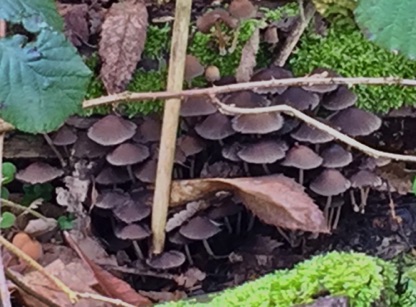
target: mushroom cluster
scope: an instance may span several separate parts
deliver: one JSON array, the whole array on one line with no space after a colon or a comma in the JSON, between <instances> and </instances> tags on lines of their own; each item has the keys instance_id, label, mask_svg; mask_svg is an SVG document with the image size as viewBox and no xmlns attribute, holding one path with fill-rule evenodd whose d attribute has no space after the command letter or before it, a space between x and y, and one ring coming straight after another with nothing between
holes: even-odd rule
<instances>
[{"instance_id":1,"label":"mushroom cluster","mask_svg":"<svg viewBox=\"0 0 416 307\"><path fill-rule=\"evenodd\" d=\"M360 163L362 156L335 140L333 136L296 119L277 113L229 116L220 113L207 96L193 96L183 100L180 111L181 122L178 134L174 172L174 179L210 177L254 176L279 173L295 178L322 207L330 227L336 229L343 203L351 202L355 210L363 212L371 189L381 185L381 180L375 173L370 163ZM161 126L161 118L155 115L128 119L119 115L111 114L101 118L72 117L57 131L51 136L53 144L71 161L83 159L97 162L92 177L99 195L91 213L105 218L113 236L122 242L123 247L130 246L138 258L155 269L170 269L182 265L184 261L193 264L191 245L201 244L212 258L218 258L209 241L219 233L242 233L242 219L247 230L253 226L253 217L233 198L221 201L222 205L204 210L186 220L176 229L168 233L169 254L148 260L146 253L148 245L151 204L153 197L150 187L155 182ZM362 138L379 129L382 120L373 114L355 107L357 97L347 86L327 85L295 87L280 86L272 88L240 91L222 95L218 97L223 103L244 108L252 108L286 104L311 115L334 128L354 138ZM38 162L17 174L17 179L31 183L48 181L62 175L62 171L50 168ZM257 81L291 77L292 73L284 68L274 66L256 71L251 79ZM232 77L222 77L214 84L227 84L235 82ZM326 69L318 69L311 73L336 75L336 73Z\"/></svg>"}]
</instances>

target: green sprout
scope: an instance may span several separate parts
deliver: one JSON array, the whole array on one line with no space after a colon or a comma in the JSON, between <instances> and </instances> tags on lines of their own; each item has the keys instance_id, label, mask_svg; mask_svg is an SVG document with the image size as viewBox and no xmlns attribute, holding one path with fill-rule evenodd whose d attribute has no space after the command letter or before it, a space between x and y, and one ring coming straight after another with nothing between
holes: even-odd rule
<instances>
[{"instance_id":1,"label":"green sprout","mask_svg":"<svg viewBox=\"0 0 416 307\"><path fill-rule=\"evenodd\" d=\"M309 73L316 67L332 68L344 77L390 77L413 78L416 70L416 61L411 61L400 55L396 55L369 42L355 25L343 23L335 23L330 27L327 37L319 37L310 31L302 38L300 43L292 55L290 61L293 70L296 75L304 75ZM380 112L386 112L391 109L414 104L416 100L416 89L411 87L389 86L370 86L360 85L352 88L358 95L358 106L371 111Z\"/></svg>"}]
</instances>

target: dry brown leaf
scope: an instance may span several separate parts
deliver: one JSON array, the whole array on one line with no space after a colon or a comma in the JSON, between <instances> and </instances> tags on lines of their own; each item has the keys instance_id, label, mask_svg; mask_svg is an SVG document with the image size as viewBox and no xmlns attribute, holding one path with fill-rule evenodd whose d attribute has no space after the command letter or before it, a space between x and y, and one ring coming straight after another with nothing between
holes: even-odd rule
<instances>
[{"instance_id":1,"label":"dry brown leaf","mask_svg":"<svg viewBox=\"0 0 416 307\"><path fill-rule=\"evenodd\" d=\"M148 14L144 1L132 0L125 1L113 4L107 13L105 20L102 26L101 39L99 45L99 54L102 60L101 77L104 84L109 94L117 93L123 91L129 82L143 51L147 36Z\"/></svg>"},{"instance_id":2,"label":"dry brown leaf","mask_svg":"<svg viewBox=\"0 0 416 307\"><path fill-rule=\"evenodd\" d=\"M237 68L235 77L237 82L248 82L252 76L254 68L256 65L256 56L258 52L259 48L260 38L260 32L259 28L256 28L253 33L249 40L248 40L243 48L238 68Z\"/></svg>"},{"instance_id":3,"label":"dry brown leaf","mask_svg":"<svg viewBox=\"0 0 416 307\"><path fill-rule=\"evenodd\" d=\"M198 201L191 202L186 205L186 209L183 210L175 214L167 221L166 226L165 228L167 232L169 232L179 227L191 218L198 212L206 209L210 206L209 205L206 201L200 200Z\"/></svg>"},{"instance_id":4,"label":"dry brown leaf","mask_svg":"<svg viewBox=\"0 0 416 307\"><path fill-rule=\"evenodd\" d=\"M57 225L58 225L56 220L52 218L47 218L39 219L41 218L37 219L33 219L29 221L24 230L27 233L36 237L56 229Z\"/></svg>"},{"instance_id":5,"label":"dry brown leaf","mask_svg":"<svg viewBox=\"0 0 416 307\"><path fill-rule=\"evenodd\" d=\"M222 178L201 179L174 181L172 185L171 200L171 206L180 205L198 199L220 190L225 190L234 192L243 202L245 206L253 212L259 219L268 224L290 229L325 233L329 232L323 213L310 197L304 192L304 188L292 179L280 174L271 176L226 179Z\"/></svg>"},{"instance_id":6,"label":"dry brown leaf","mask_svg":"<svg viewBox=\"0 0 416 307\"><path fill-rule=\"evenodd\" d=\"M396 192L402 195L405 195L412 192L412 185L414 174L405 171L405 167L404 163L395 162L391 162L384 166L375 169L375 173L379 176L385 181L381 186L376 188L377 190L382 191L387 191L388 189L392 192Z\"/></svg>"},{"instance_id":7,"label":"dry brown leaf","mask_svg":"<svg viewBox=\"0 0 416 307\"><path fill-rule=\"evenodd\" d=\"M177 284L187 289L191 289L192 288L206 278L206 273L203 272L197 268L194 267L190 267L185 273L179 275L174 278Z\"/></svg>"},{"instance_id":8,"label":"dry brown leaf","mask_svg":"<svg viewBox=\"0 0 416 307\"><path fill-rule=\"evenodd\" d=\"M66 266L59 258L44 268L49 274L55 276L70 288L75 291L93 293L98 293L91 288L98 283L90 269L83 264L80 259L76 258ZM56 287L56 285L36 270L25 275L21 280L35 292L48 299L57 305L64 307L68 306L85 307L109 307L112 305L88 299L82 299L73 305L68 299L68 296ZM19 291L25 303L25 306L41 307L47 306L38 301L31 295L28 295L23 291Z\"/></svg>"},{"instance_id":9,"label":"dry brown leaf","mask_svg":"<svg viewBox=\"0 0 416 307\"><path fill-rule=\"evenodd\" d=\"M70 246L75 250L79 257L83 260L85 264L89 266L98 282L98 283L105 295L113 298L120 299L125 302L137 306L148 306L152 305L150 300L136 292L129 284L111 274L89 259L77 245L70 234L64 231L65 238Z\"/></svg>"},{"instance_id":10,"label":"dry brown leaf","mask_svg":"<svg viewBox=\"0 0 416 307\"><path fill-rule=\"evenodd\" d=\"M139 293L153 300L153 301L162 303L163 302L167 302L178 301L186 298L187 296L185 292L181 291L178 290L173 292L161 291L145 291L139 290Z\"/></svg>"},{"instance_id":11,"label":"dry brown leaf","mask_svg":"<svg viewBox=\"0 0 416 307\"><path fill-rule=\"evenodd\" d=\"M88 14L88 4L67 4L57 3L58 11L64 20L64 30L65 34L68 39L74 46L78 47L82 45L83 43L88 42L89 36L89 29L87 20Z\"/></svg>"}]
</instances>

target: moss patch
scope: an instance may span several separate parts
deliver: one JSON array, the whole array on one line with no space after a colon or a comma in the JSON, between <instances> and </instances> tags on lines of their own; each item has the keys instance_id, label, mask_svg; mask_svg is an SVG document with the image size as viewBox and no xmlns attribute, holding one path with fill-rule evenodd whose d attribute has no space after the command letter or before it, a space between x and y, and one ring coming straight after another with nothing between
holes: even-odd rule
<instances>
[{"instance_id":1,"label":"moss patch","mask_svg":"<svg viewBox=\"0 0 416 307\"><path fill-rule=\"evenodd\" d=\"M300 75L307 74L317 67L332 68L345 77L379 77L390 76L414 79L416 72L416 61L411 61L400 55L396 55L377 46L367 40L356 26L345 23L335 23L330 29L326 38L319 37L309 32L302 39L298 47L290 59L290 63L295 74ZM414 105L416 102L416 88L392 86L367 86L361 85L354 87L354 91L359 95L358 104L359 107L373 111L385 112L392 108L397 108L403 105Z\"/></svg>"},{"instance_id":2,"label":"moss patch","mask_svg":"<svg viewBox=\"0 0 416 307\"><path fill-rule=\"evenodd\" d=\"M348 296L351 307L390 306L410 306L402 300L400 295L396 293L396 285L398 278L397 268L391 263L360 253L332 252L325 255L316 256L295 266L293 270L281 270L267 275L257 280L246 283L233 289L228 289L215 296L208 302L201 303L194 300L168 303L163 305L168 307L191 306L210 306L214 307L227 306L255 307L260 306L271 306L288 307L298 304L309 303L313 301L313 297L322 292L327 292L335 296ZM410 301L414 301L416 297L412 297ZM373 305L378 303L382 305Z\"/></svg>"},{"instance_id":3,"label":"moss patch","mask_svg":"<svg viewBox=\"0 0 416 307\"><path fill-rule=\"evenodd\" d=\"M237 47L233 53L222 56L219 55L218 47L211 34L205 34L201 33L194 28L192 30L192 38L188 47L188 52L199 58L203 65L215 65L220 69L221 75L225 76L234 74L239 64L242 50L245 44L250 37L257 26L264 25L270 22L279 20L284 16L292 16L298 13L297 4L290 4L275 10L264 10L264 18L260 20L251 19L243 22L239 35ZM150 25L148 29L148 34L143 56L149 59L162 61L170 50L171 25L168 23L162 26ZM164 67L158 71L146 71L139 69L134 74L132 79L127 88L129 91L138 92L161 91L166 88L167 72L167 67ZM100 62L98 56L94 55L85 61L90 69L96 73L92 78L87 91L86 99L96 98L105 95L105 89L99 77ZM146 101L141 103L120 104L119 108L130 116L162 111L162 101ZM258 68L267 66L272 58L271 52L267 44L262 44L257 57ZM94 114L107 114L112 108L108 106L79 111L81 115L88 116ZM195 79L192 83L192 87L205 87L206 83L203 77ZM231 38L233 34L230 30L224 33Z\"/></svg>"}]
</instances>

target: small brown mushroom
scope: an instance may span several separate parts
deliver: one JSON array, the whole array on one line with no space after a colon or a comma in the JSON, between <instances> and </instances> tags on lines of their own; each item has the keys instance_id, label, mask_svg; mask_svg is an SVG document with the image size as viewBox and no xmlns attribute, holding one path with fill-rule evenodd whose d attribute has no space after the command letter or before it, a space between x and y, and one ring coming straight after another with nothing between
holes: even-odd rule
<instances>
[{"instance_id":1,"label":"small brown mushroom","mask_svg":"<svg viewBox=\"0 0 416 307\"><path fill-rule=\"evenodd\" d=\"M31 184L41 184L49 182L63 175L64 174L63 170L54 167L46 163L40 162L34 162L24 169L17 172L16 179L23 182Z\"/></svg>"},{"instance_id":2,"label":"small brown mushroom","mask_svg":"<svg viewBox=\"0 0 416 307\"><path fill-rule=\"evenodd\" d=\"M365 208L367 204L367 199L371 188L381 186L382 182L381 178L372 172L367 170L360 170L354 174L350 177L351 187L354 188L358 188L360 191L360 205L358 206L355 200L354 193L353 189L350 191L351 201L355 212L359 212L363 213L365 212Z\"/></svg>"},{"instance_id":3,"label":"small brown mushroom","mask_svg":"<svg viewBox=\"0 0 416 307\"><path fill-rule=\"evenodd\" d=\"M286 104L295 108L301 111L308 110L314 110L318 105L320 101L320 97L315 93L309 92L301 88L297 87L290 87L283 93L275 98L275 102L278 104Z\"/></svg>"},{"instance_id":4,"label":"small brown mushroom","mask_svg":"<svg viewBox=\"0 0 416 307\"><path fill-rule=\"evenodd\" d=\"M85 130L89 128L99 120L99 118L89 117L72 116L66 120L65 124L76 128L81 130Z\"/></svg>"},{"instance_id":5,"label":"small brown mushroom","mask_svg":"<svg viewBox=\"0 0 416 307\"><path fill-rule=\"evenodd\" d=\"M188 84L190 86L193 79L199 76L203 75L205 70L204 67L196 57L190 54L187 54L186 57L185 63L184 78L185 80Z\"/></svg>"},{"instance_id":6,"label":"small brown mushroom","mask_svg":"<svg viewBox=\"0 0 416 307\"><path fill-rule=\"evenodd\" d=\"M138 241L145 239L149 237L151 233L147 227L137 224L129 224L124 226L118 225L115 226L114 233L117 238L124 240L131 240L136 254L139 259L143 259L145 258L141 249Z\"/></svg>"},{"instance_id":7,"label":"small brown mushroom","mask_svg":"<svg viewBox=\"0 0 416 307\"><path fill-rule=\"evenodd\" d=\"M77 136L73 131L73 130L66 125L63 125L54 133L51 139L53 144L57 146L62 146L67 156L69 156L69 152L68 147L69 145L73 145L76 141L77 140Z\"/></svg>"},{"instance_id":8,"label":"small brown mushroom","mask_svg":"<svg viewBox=\"0 0 416 307\"><path fill-rule=\"evenodd\" d=\"M183 246L184 248L185 254L187 258L189 263L191 266L194 265L193 259L189 249L189 244L193 242L192 240L186 238L179 233L179 231L176 231L168 234L168 241L176 245Z\"/></svg>"},{"instance_id":9,"label":"small brown mushroom","mask_svg":"<svg viewBox=\"0 0 416 307\"><path fill-rule=\"evenodd\" d=\"M104 117L98 121L92 126L88 130L88 137L97 143L104 146L108 146L117 145L126 141L133 137L136 132L137 126L132 121L126 120L118 116L110 114Z\"/></svg>"},{"instance_id":10,"label":"small brown mushroom","mask_svg":"<svg viewBox=\"0 0 416 307\"><path fill-rule=\"evenodd\" d=\"M210 115L216 113L217 109L212 103L208 96L192 96L185 99L181 104L180 115L183 117L196 117Z\"/></svg>"},{"instance_id":11,"label":"small brown mushroom","mask_svg":"<svg viewBox=\"0 0 416 307\"><path fill-rule=\"evenodd\" d=\"M313 144L321 144L329 142L333 140L334 138L333 136L326 132L311 126L303 122L297 130L291 133L291 137L298 141L303 142L305 142Z\"/></svg>"},{"instance_id":12,"label":"small brown mushroom","mask_svg":"<svg viewBox=\"0 0 416 307\"><path fill-rule=\"evenodd\" d=\"M80 159L84 158L93 159L99 158L105 156L112 147L106 147L98 144L89 138L85 132L80 132L76 141L73 146L71 151L74 157Z\"/></svg>"},{"instance_id":13,"label":"small brown mushroom","mask_svg":"<svg viewBox=\"0 0 416 307\"><path fill-rule=\"evenodd\" d=\"M214 65L209 65L205 70L205 78L208 82L212 83L217 81L221 79L221 75L220 71L218 67Z\"/></svg>"},{"instance_id":14,"label":"small brown mushroom","mask_svg":"<svg viewBox=\"0 0 416 307\"><path fill-rule=\"evenodd\" d=\"M277 112L271 112L273 113L249 114L244 114L236 116L232 120L232 128L237 132L244 134L266 134L277 131L282 128L284 122L283 118L281 114Z\"/></svg>"},{"instance_id":15,"label":"small brown mushroom","mask_svg":"<svg viewBox=\"0 0 416 307\"><path fill-rule=\"evenodd\" d=\"M232 45L229 50L230 53L233 53L237 46L238 39L240 31L241 23L243 21L255 17L257 12L257 7L250 2L250 0L232 0L228 8L229 13L239 21L238 26L234 33Z\"/></svg>"},{"instance_id":16,"label":"small brown mushroom","mask_svg":"<svg viewBox=\"0 0 416 307\"><path fill-rule=\"evenodd\" d=\"M174 250L169 250L171 251L164 252L158 255L153 256L153 257L146 260L147 265L153 268L153 269L162 270L167 270L174 269L179 267L185 262L186 258L184 254L178 251Z\"/></svg>"},{"instance_id":17,"label":"small brown mushroom","mask_svg":"<svg viewBox=\"0 0 416 307\"><path fill-rule=\"evenodd\" d=\"M344 167L348 165L353 161L353 157L351 153L338 144L333 144L331 145L321 152L321 155L323 159L323 163L322 165L327 168L340 168Z\"/></svg>"},{"instance_id":18,"label":"small brown mushroom","mask_svg":"<svg viewBox=\"0 0 416 307\"><path fill-rule=\"evenodd\" d=\"M299 181L298 179L299 184L303 185L304 179L304 170L314 169L321 165L323 161L322 157L315 153L313 150L306 146L302 145L298 145L296 144L287 152L285 160L282 161L281 165L297 168L299 169Z\"/></svg>"},{"instance_id":19,"label":"small brown mushroom","mask_svg":"<svg viewBox=\"0 0 416 307\"><path fill-rule=\"evenodd\" d=\"M257 81L268 81L274 79L279 79L292 78L293 76L292 72L278 66L272 66L268 68L261 69L253 74L250 81L254 82ZM277 94L282 94L287 88L287 86L279 86L273 87L253 90L257 93L262 94L267 94L269 93L274 94L279 93Z\"/></svg>"},{"instance_id":20,"label":"small brown mushroom","mask_svg":"<svg viewBox=\"0 0 416 307\"><path fill-rule=\"evenodd\" d=\"M121 184L125 183L129 181L129 177L127 172L125 170L118 168L110 167L106 167L96 176L95 181L97 183L103 185L111 185L115 188L117 184Z\"/></svg>"},{"instance_id":21,"label":"small brown mushroom","mask_svg":"<svg viewBox=\"0 0 416 307\"><path fill-rule=\"evenodd\" d=\"M357 95L346 86L341 86L335 91L331 93L323 99L322 104L323 107L328 110L333 111L337 111L345 109L352 106L356 103L357 99Z\"/></svg>"},{"instance_id":22,"label":"small brown mushroom","mask_svg":"<svg viewBox=\"0 0 416 307\"><path fill-rule=\"evenodd\" d=\"M218 111L217 113L210 115L204 120L196 125L195 130L199 136L205 139L210 140L222 141L224 139L236 133L232 128L231 122L229 118Z\"/></svg>"},{"instance_id":23,"label":"small brown mushroom","mask_svg":"<svg viewBox=\"0 0 416 307\"><path fill-rule=\"evenodd\" d=\"M155 183L156 178L157 166L157 158L152 158L144 163L142 166L138 167L134 170L134 174L136 178L145 183Z\"/></svg>"}]
</instances>

